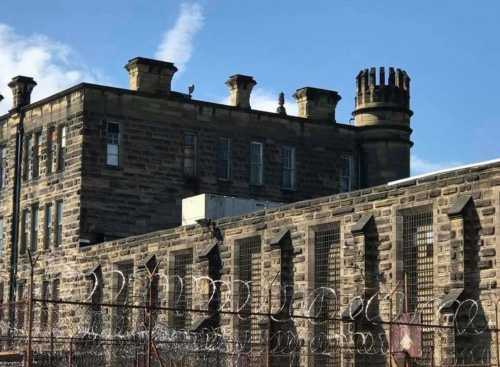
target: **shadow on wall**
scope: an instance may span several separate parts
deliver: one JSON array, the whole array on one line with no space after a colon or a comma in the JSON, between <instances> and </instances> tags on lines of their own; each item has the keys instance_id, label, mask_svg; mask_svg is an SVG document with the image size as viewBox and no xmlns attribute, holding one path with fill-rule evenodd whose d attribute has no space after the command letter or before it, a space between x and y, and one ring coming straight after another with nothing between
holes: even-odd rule
<instances>
[{"instance_id":1,"label":"shadow on wall","mask_svg":"<svg viewBox=\"0 0 500 367\"><path fill-rule=\"evenodd\" d=\"M489 266L490 260L486 260L484 265L480 260L479 253L481 223L477 213L477 209L471 199L464 214L464 291L462 298L467 301L462 303L461 307L456 309L455 352L456 364L461 365L471 365L475 364L490 365L491 359L491 347L492 337L490 331L483 331L488 329L488 321L481 301L480 270L482 266Z\"/></svg>"}]
</instances>

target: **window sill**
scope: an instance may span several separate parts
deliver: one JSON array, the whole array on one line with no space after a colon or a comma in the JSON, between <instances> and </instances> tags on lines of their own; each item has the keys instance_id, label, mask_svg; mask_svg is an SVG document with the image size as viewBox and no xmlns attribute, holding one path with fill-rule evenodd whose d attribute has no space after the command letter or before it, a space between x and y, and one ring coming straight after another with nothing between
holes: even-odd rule
<instances>
[{"instance_id":1,"label":"window sill","mask_svg":"<svg viewBox=\"0 0 500 367\"><path fill-rule=\"evenodd\" d=\"M292 193L297 191L297 188L296 187L290 188L284 187L279 188L281 189L281 191L289 193Z\"/></svg>"},{"instance_id":2,"label":"window sill","mask_svg":"<svg viewBox=\"0 0 500 367\"><path fill-rule=\"evenodd\" d=\"M36 183L43 177L39 176L36 176L38 177L28 178L23 178L23 183L26 184L31 184Z\"/></svg>"},{"instance_id":3,"label":"window sill","mask_svg":"<svg viewBox=\"0 0 500 367\"><path fill-rule=\"evenodd\" d=\"M64 173L66 171L62 170L56 170L58 171L54 171L50 173L46 174L46 177L51 178L49 177L58 176Z\"/></svg>"},{"instance_id":4,"label":"window sill","mask_svg":"<svg viewBox=\"0 0 500 367\"><path fill-rule=\"evenodd\" d=\"M116 166L105 164L104 168L109 170L116 171L123 171L123 168L120 166Z\"/></svg>"}]
</instances>

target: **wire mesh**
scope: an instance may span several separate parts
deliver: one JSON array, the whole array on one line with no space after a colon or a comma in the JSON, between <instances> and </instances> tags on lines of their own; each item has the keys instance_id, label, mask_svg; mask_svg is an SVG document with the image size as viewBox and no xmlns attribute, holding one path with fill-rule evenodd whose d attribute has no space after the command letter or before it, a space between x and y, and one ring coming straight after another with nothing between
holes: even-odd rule
<instances>
[{"instance_id":1,"label":"wire mesh","mask_svg":"<svg viewBox=\"0 0 500 367\"><path fill-rule=\"evenodd\" d=\"M185 329L191 322L190 314L184 310L191 309L192 289L192 269L193 257L191 252L187 253L182 253L174 255L174 264L173 268L174 284L174 292L173 297L175 308L178 310L174 312L172 323L175 329Z\"/></svg>"},{"instance_id":2,"label":"wire mesh","mask_svg":"<svg viewBox=\"0 0 500 367\"><path fill-rule=\"evenodd\" d=\"M403 261L404 267L406 303L405 307L407 312L413 312L418 311L423 324L430 324L434 321L433 282L433 236L432 209L424 207L402 212L403 222ZM434 338L432 329L423 327L422 336L422 359L417 364L431 364L433 358L432 354L434 347Z\"/></svg>"},{"instance_id":3,"label":"wire mesh","mask_svg":"<svg viewBox=\"0 0 500 367\"><path fill-rule=\"evenodd\" d=\"M260 334L257 319L251 317L252 312L256 312L259 308L260 303L261 255L261 239L259 235L252 237L238 240L236 244L239 250L238 265L238 280L241 282L239 288L239 303L241 311L238 323L238 334L239 338L242 343L241 350L246 353L255 352L259 352Z\"/></svg>"},{"instance_id":4,"label":"wire mesh","mask_svg":"<svg viewBox=\"0 0 500 367\"><path fill-rule=\"evenodd\" d=\"M322 300L315 302L315 316L320 318L320 320L326 320L334 315L338 315L340 309L338 300L340 289L340 233L338 225L332 225L331 228L326 229L315 232L314 239L314 284L316 289L322 289L318 295ZM326 346L328 341L334 340L335 336L340 334L340 322L320 322L314 326L317 345L315 346L321 353L316 354L314 359L316 365L327 366L340 366L340 354L338 349ZM335 294L331 293L330 289L334 290Z\"/></svg>"}]
</instances>

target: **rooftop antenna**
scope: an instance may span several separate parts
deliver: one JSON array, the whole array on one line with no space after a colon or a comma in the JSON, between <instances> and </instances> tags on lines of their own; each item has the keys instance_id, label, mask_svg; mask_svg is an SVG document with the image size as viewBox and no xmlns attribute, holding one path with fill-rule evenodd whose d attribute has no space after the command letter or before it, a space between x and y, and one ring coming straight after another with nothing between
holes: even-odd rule
<instances>
[{"instance_id":1,"label":"rooftop antenna","mask_svg":"<svg viewBox=\"0 0 500 367\"><path fill-rule=\"evenodd\" d=\"M192 95L195 89L195 85L193 83L192 85L188 87L188 92L190 100L192 97Z\"/></svg>"}]
</instances>

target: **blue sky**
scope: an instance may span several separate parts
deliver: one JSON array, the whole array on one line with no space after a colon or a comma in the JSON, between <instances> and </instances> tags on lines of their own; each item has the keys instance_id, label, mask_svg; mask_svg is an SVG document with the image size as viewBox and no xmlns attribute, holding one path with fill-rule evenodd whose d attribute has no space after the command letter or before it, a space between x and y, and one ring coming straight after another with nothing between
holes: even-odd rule
<instances>
[{"instance_id":1,"label":"blue sky","mask_svg":"<svg viewBox=\"0 0 500 367\"><path fill-rule=\"evenodd\" d=\"M336 90L343 96L337 110L337 120L347 122L353 107L355 76L360 69L373 66L396 66L405 69L412 79L413 138L412 161L414 174L456 165L500 157L500 116L495 108L500 98L500 1L486 0L476 3L458 0L381 1L331 0L326 1L214 0L183 1L165 0L35 1L3 0L0 18L0 94L10 97L6 85L12 76L22 74L34 76L38 82L34 98L40 98L82 81L127 87L127 76L123 67L127 60L135 56L156 57L175 62L183 70L174 77L174 90L185 91L192 82L196 85L195 98L223 102L227 95L225 81L230 74L239 73L253 75L258 83L254 93L253 107L274 110L278 92L286 92L289 112L294 110L293 93L298 87L313 86ZM2 113L8 108L10 101L6 100L0 106Z\"/></svg>"}]
</instances>

